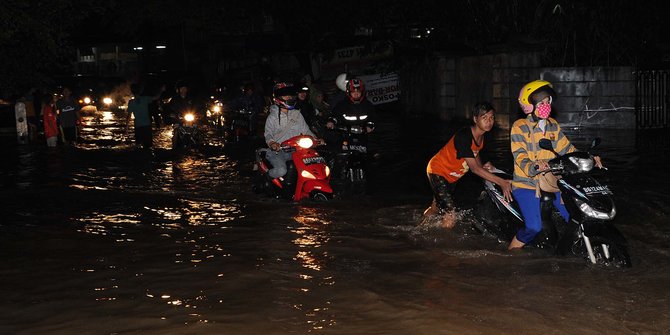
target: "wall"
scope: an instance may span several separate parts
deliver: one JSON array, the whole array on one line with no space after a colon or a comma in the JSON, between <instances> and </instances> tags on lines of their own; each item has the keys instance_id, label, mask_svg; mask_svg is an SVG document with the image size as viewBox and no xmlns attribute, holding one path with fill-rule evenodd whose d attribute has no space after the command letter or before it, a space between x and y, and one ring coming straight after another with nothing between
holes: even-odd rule
<instances>
[{"instance_id":1,"label":"wall","mask_svg":"<svg viewBox=\"0 0 670 335\"><path fill-rule=\"evenodd\" d=\"M536 79L542 79L552 82L557 93L553 116L566 127L627 129L635 128L635 78L631 67L601 67L551 68L541 67L539 54L530 53L502 54L467 57L457 57L445 55L438 55L424 59L405 60L405 65L400 72L403 95L403 103L407 112L411 114L431 115L443 120L451 120L457 118L469 118L472 114L472 106L479 101L486 100L491 101L497 109L497 123L499 127L506 129L518 118L523 116L517 102L519 89L526 83Z\"/></svg>"}]
</instances>

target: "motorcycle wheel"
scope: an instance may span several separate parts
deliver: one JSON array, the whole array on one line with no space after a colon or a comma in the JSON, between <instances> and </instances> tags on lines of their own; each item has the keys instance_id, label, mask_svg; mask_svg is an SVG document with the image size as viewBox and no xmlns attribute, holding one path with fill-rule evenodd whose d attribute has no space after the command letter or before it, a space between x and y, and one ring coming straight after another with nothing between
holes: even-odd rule
<instances>
[{"instance_id":1,"label":"motorcycle wheel","mask_svg":"<svg viewBox=\"0 0 670 335\"><path fill-rule=\"evenodd\" d=\"M608 266L612 266L620 268L628 268L632 266L631 259L626 246L619 245L615 244L597 244L593 246L593 251L596 258L596 263ZM607 249L609 255L606 254L605 249Z\"/></svg>"},{"instance_id":2,"label":"motorcycle wheel","mask_svg":"<svg viewBox=\"0 0 670 335\"><path fill-rule=\"evenodd\" d=\"M321 191L315 190L310 193L310 197L312 200L326 202L324 201L329 201L331 197L331 195L327 193Z\"/></svg>"}]
</instances>

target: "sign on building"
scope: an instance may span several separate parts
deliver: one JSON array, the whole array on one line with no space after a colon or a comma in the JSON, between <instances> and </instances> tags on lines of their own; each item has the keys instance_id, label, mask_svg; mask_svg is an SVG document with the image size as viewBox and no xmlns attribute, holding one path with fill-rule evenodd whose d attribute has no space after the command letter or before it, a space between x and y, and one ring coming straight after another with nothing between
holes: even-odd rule
<instances>
[{"instance_id":1,"label":"sign on building","mask_svg":"<svg viewBox=\"0 0 670 335\"><path fill-rule=\"evenodd\" d=\"M365 86L367 100L376 105L396 101L398 101L401 93L399 83L399 79L397 73L388 73L386 74L379 74L359 76L363 81Z\"/></svg>"}]
</instances>

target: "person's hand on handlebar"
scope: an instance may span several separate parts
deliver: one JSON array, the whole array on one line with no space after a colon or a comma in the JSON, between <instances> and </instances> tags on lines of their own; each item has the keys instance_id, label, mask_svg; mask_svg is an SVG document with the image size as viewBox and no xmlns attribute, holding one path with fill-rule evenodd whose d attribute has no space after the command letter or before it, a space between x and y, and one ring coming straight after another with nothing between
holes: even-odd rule
<instances>
[{"instance_id":1,"label":"person's hand on handlebar","mask_svg":"<svg viewBox=\"0 0 670 335\"><path fill-rule=\"evenodd\" d=\"M539 160L535 162L535 167L536 171L541 172L542 172L546 171L550 169L550 167L547 161L545 160Z\"/></svg>"},{"instance_id":2,"label":"person's hand on handlebar","mask_svg":"<svg viewBox=\"0 0 670 335\"><path fill-rule=\"evenodd\" d=\"M269 145L270 149L274 151L279 151L281 149L281 145L279 143L275 142L271 142Z\"/></svg>"},{"instance_id":3,"label":"person's hand on handlebar","mask_svg":"<svg viewBox=\"0 0 670 335\"><path fill-rule=\"evenodd\" d=\"M597 167L601 169L606 169L602 164L602 162L600 156L593 156L594 162L596 167Z\"/></svg>"}]
</instances>

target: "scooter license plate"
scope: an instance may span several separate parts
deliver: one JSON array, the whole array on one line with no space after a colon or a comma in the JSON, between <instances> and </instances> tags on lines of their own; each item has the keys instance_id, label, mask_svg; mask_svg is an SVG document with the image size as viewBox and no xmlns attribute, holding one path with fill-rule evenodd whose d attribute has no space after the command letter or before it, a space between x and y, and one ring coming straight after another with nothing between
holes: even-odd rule
<instances>
[{"instance_id":1,"label":"scooter license plate","mask_svg":"<svg viewBox=\"0 0 670 335\"><path fill-rule=\"evenodd\" d=\"M303 162L305 165L309 165L319 163L323 163L325 164L326 162L324 158L320 156L316 156L318 157L311 157L303 158Z\"/></svg>"},{"instance_id":2,"label":"scooter license plate","mask_svg":"<svg viewBox=\"0 0 670 335\"><path fill-rule=\"evenodd\" d=\"M581 190L586 194L588 195L597 194L601 194L605 195L612 194L611 189L610 191L609 186L605 185L600 185L596 186L585 187Z\"/></svg>"},{"instance_id":3,"label":"scooter license plate","mask_svg":"<svg viewBox=\"0 0 670 335\"><path fill-rule=\"evenodd\" d=\"M349 145L347 146L343 146L343 150L356 151L363 153L366 153L367 151L367 147L362 145Z\"/></svg>"}]
</instances>

